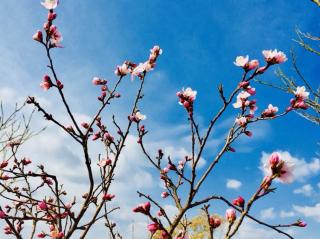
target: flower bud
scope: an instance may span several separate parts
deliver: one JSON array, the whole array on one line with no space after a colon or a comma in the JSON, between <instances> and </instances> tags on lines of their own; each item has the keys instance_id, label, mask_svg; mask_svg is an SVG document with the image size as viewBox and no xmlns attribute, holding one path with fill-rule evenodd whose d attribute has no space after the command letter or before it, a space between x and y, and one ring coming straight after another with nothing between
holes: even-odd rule
<instances>
[{"instance_id":1,"label":"flower bud","mask_svg":"<svg viewBox=\"0 0 320 239\"><path fill-rule=\"evenodd\" d=\"M229 223L233 223L236 219L236 211L232 208L230 208L226 210L226 218Z\"/></svg>"}]
</instances>

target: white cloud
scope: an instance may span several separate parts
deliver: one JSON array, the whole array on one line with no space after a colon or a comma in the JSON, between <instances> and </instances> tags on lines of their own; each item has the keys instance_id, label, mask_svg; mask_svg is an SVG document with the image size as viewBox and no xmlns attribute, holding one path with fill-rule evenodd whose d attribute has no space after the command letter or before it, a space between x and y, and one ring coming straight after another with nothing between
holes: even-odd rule
<instances>
[{"instance_id":1,"label":"white cloud","mask_svg":"<svg viewBox=\"0 0 320 239\"><path fill-rule=\"evenodd\" d=\"M294 172L293 170L294 179L301 182L305 181L307 177L309 177L315 175L320 172L320 159L316 158L312 159L313 160L309 162L305 161L302 157L301 159L294 157L287 151L282 151L280 151L282 150L276 151L280 153L282 159L286 161L291 162L294 164ZM271 154L271 153L262 152L262 156L260 162L261 162L260 167L261 171L266 175L267 173L265 169L264 168L265 163L267 162Z\"/></svg>"},{"instance_id":2,"label":"white cloud","mask_svg":"<svg viewBox=\"0 0 320 239\"><path fill-rule=\"evenodd\" d=\"M320 190L320 181L317 185Z\"/></svg>"},{"instance_id":3,"label":"white cloud","mask_svg":"<svg viewBox=\"0 0 320 239\"><path fill-rule=\"evenodd\" d=\"M295 215L296 214L292 211L287 211L281 210L279 216L282 218L294 217Z\"/></svg>"},{"instance_id":4,"label":"white cloud","mask_svg":"<svg viewBox=\"0 0 320 239\"><path fill-rule=\"evenodd\" d=\"M235 190L239 189L242 185L243 184L239 181L235 179L227 179L226 187L230 189L235 189Z\"/></svg>"},{"instance_id":5,"label":"white cloud","mask_svg":"<svg viewBox=\"0 0 320 239\"><path fill-rule=\"evenodd\" d=\"M315 204L317 205L311 206L301 206L295 205L293 206L294 210L301 214L302 214L306 217L312 218L318 222L320 222L320 203Z\"/></svg>"},{"instance_id":6,"label":"white cloud","mask_svg":"<svg viewBox=\"0 0 320 239\"><path fill-rule=\"evenodd\" d=\"M276 216L276 214L273 207L271 208L264 209L260 211L260 218L264 220L269 219L274 219Z\"/></svg>"},{"instance_id":7,"label":"white cloud","mask_svg":"<svg viewBox=\"0 0 320 239\"><path fill-rule=\"evenodd\" d=\"M259 226L255 223L249 220L245 220L243 223L236 236L236 238L241 239L257 239L257 237L260 239L281 238L283 237L279 237L279 234L272 230L268 229L264 227Z\"/></svg>"},{"instance_id":8,"label":"white cloud","mask_svg":"<svg viewBox=\"0 0 320 239\"><path fill-rule=\"evenodd\" d=\"M312 186L309 184L307 184L305 185L300 188L298 188L293 191L295 195L296 194L302 194L309 197L313 194L314 191Z\"/></svg>"}]
</instances>

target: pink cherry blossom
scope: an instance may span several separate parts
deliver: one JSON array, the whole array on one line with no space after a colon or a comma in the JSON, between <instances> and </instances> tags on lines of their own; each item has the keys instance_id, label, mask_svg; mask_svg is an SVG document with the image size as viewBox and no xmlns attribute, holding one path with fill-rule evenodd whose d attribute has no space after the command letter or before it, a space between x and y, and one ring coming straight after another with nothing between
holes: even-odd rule
<instances>
[{"instance_id":1,"label":"pink cherry blossom","mask_svg":"<svg viewBox=\"0 0 320 239\"><path fill-rule=\"evenodd\" d=\"M278 107L276 107L271 104L269 104L267 109L265 109L262 113L262 117L274 117L278 111Z\"/></svg>"},{"instance_id":2,"label":"pink cherry blossom","mask_svg":"<svg viewBox=\"0 0 320 239\"><path fill-rule=\"evenodd\" d=\"M180 230L176 236L175 235L174 239L188 239L189 238L185 230Z\"/></svg>"},{"instance_id":3,"label":"pink cherry blossom","mask_svg":"<svg viewBox=\"0 0 320 239\"><path fill-rule=\"evenodd\" d=\"M210 216L209 221L210 226L213 228L217 228L221 225L221 221L220 218L216 217Z\"/></svg>"},{"instance_id":4,"label":"pink cherry blossom","mask_svg":"<svg viewBox=\"0 0 320 239\"><path fill-rule=\"evenodd\" d=\"M303 221L302 222L299 218L299 220L297 220L297 222L292 225L296 226L301 227L306 227L307 225L307 223Z\"/></svg>"},{"instance_id":5,"label":"pink cherry blossom","mask_svg":"<svg viewBox=\"0 0 320 239\"><path fill-rule=\"evenodd\" d=\"M41 42L43 42L43 35L41 31L39 29L33 36L32 38L36 41Z\"/></svg>"},{"instance_id":6,"label":"pink cherry blossom","mask_svg":"<svg viewBox=\"0 0 320 239\"><path fill-rule=\"evenodd\" d=\"M104 85L108 82L107 81L98 77L94 77L92 81L93 84L96 85Z\"/></svg>"},{"instance_id":7,"label":"pink cherry blossom","mask_svg":"<svg viewBox=\"0 0 320 239\"><path fill-rule=\"evenodd\" d=\"M9 161L5 160L1 162L0 165L0 169L1 169L5 168L8 164L8 162Z\"/></svg>"},{"instance_id":8,"label":"pink cherry blossom","mask_svg":"<svg viewBox=\"0 0 320 239\"><path fill-rule=\"evenodd\" d=\"M294 93L296 97L305 100L303 99L307 99L310 93L306 91L306 90L305 86L298 86L296 89L296 91Z\"/></svg>"},{"instance_id":9,"label":"pink cherry blossom","mask_svg":"<svg viewBox=\"0 0 320 239\"><path fill-rule=\"evenodd\" d=\"M255 95L256 91L255 88L251 87L252 86L247 86L245 89L245 91L251 95L251 96Z\"/></svg>"},{"instance_id":10,"label":"pink cherry blossom","mask_svg":"<svg viewBox=\"0 0 320 239\"><path fill-rule=\"evenodd\" d=\"M8 225L7 224L4 228L4 233L7 235L13 234L12 228Z\"/></svg>"},{"instance_id":11,"label":"pink cherry blossom","mask_svg":"<svg viewBox=\"0 0 320 239\"><path fill-rule=\"evenodd\" d=\"M52 47L61 47L60 43L62 42L63 38L62 39L62 34L60 33L55 25L51 25L48 32L50 37L50 42Z\"/></svg>"},{"instance_id":12,"label":"pink cherry blossom","mask_svg":"<svg viewBox=\"0 0 320 239\"><path fill-rule=\"evenodd\" d=\"M185 89L183 87L182 91L176 93L179 99L179 104L184 106L189 113L192 113L193 111L193 102L195 101L197 93L197 91L191 90L193 89L189 87Z\"/></svg>"},{"instance_id":13,"label":"pink cherry blossom","mask_svg":"<svg viewBox=\"0 0 320 239\"><path fill-rule=\"evenodd\" d=\"M270 157L268 161L265 163L264 168L266 175L272 177L270 176L275 176L280 182L285 183L292 183L294 180L294 173L293 175L294 167L294 163L283 159L282 158L281 154L278 152L273 152Z\"/></svg>"},{"instance_id":14,"label":"pink cherry blossom","mask_svg":"<svg viewBox=\"0 0 320 239\"><path fill-rule=\"evenodd\" d=\"M138 122L142 120L145 120L147 118L146 115L141 114L141 112L139 111L137 111L134 116L135 118Z\"/></svg>"},{"instance_id":15,"label":"pink cherry blossom","mask_svg":"<svg viewBox=\"0 0 320 239\"><path fill-rule=\"evenodd\" d=\"M53 12L49 11L48 13L48 17L47 18L49 22L51 22L56 19L57 15L55 12Z\"/></svg>"},{"instance_id":16,"label":"pink cherry blossom","mask_svg":"<svg viewBox=\"0 0 320 239\"><path fill-rule=\"evenodd\" d=\"M263 54L265 59L267 63L272 64L279 64L284 62L287 61L287 57L286 56L282 51L278 51L277 49L273 50L266 50L262 51L262 55Z\"/></svg>"},{"instance_id":17,"label":"pink cherry blossom","mask_svg":"<svg viewBox=\"0 0 320 239\"><path fill-rule=\"evenodd\" d=\"M140 213L144 213L142 214L148 215L150 213L150 209L151 205L150 202L147 202L143 204L140 204L132 210L134 211L132 212Z\"/></svg>"},{"instance_id":18,"label":"pink cherry blossom","mask_svg":"<svg viewBox=\"0 0 320 239\"><path fill-rule=\"evenodd\" d=\"M38 203L38 208L41 210L46 211L48 208L47 203L44 201L42 201Z\"/></svg>"},{"instance_id":19,"label":"pink cherry blossom","mask_svg":"<svg viewBox=\"0 0 320 239\"><path fill-rule=\"evenodd\" d=\"M59 3L59 0L44 0L44 2L41 2L41 5L45 7L46 9L51 10L56 8Z\"/></svg>"},{"instance_id":20,"label":"pink cherry blossom","mask_svg":"<svg viewBox=\"0 0 320 239\"><path fill-rule=\"evenodd\" d=\"M246 117L242 116L243 117L236 118L235 122L240 126L243 127L245 127L248 121L248 119Z\"/></svg>"},{"instance_id":21,"label":"pink cherry blossom","mask_svg":"<svg viewBox=\"0 0 320 239\"><path fill-rule=\"evenodd\" d=\"M47 235L43 232L40 233L36 235L38 236L36 237L41 238L45 238L46 236Z\"/></svg>"},{"instance_id":22,"label":"pink cherry blossom","mask_svg":"<svg viewBox=\"0 0 320 239\"><path fill-rule=\"evenodd\" d=\"M280 161L280 154L278 152L274 152L274 154L273 152L269 158L269 164L271 167L272 168L276 167L279 163Z\"/></svg>"},{"instance_id":23,"label":"pink cherry blossom","mask_svg":"<svg viewBox=\"0 0 320 239\"><path fill-rule=\"evenodd\" d=\"M157 230L159 230L160 227L159 224L155 223L151 223L153 224L149 224L147 227L148 231L152 233L150 234L154 234Z\"/></svg>"},{"instance_id":24,"label":"pink cherry blossom","mask_svg":"<svg viewBox=\"0 0 320 239\"><path fill-rule=\"evenodd\" d=\"M53 239L62 239L64 237L64 233L62 232L57 231L59 230L53 230L55 231L51 231L50 235L52 238Z\"/></svg>"},{"instance_id":25,"label":"pink cherry blossom","mask_svg":"<svg viewBox=\"0 0 320 239\"><path fill-rule=\"evenodd\" d=\"M103 159L99 161L98 164L99 166L103 168L111 164L112 160L111 162L111 159Z\"/></svg>"},{"instance_id":26,"label":"pink cherry blossom","mask_svg":"<svg viewBox=\"0 0 320 239\"><path fill-rule=\"evenodd\" d=\"M40 86L43 90L47 91L49 89L53 86L53 84L49 76L47 75L46 74L43 78L42 83L41 81Z\"/></svg>"},{"instance_id":27,"label":"pink cherry blossom","mask_svg":"<svg viewBox=\"0 0 320 239\"><path fill-rule=\"evenodd\" d=\"M247 69L250 70L257 68L259 65L259 61L255 59L256 60L253 60L249 61Z\"/></svg>"},{"instance_id":28,"label":"pink cherry blossom","mask_svg":"<svg viewBox=\"0 0 320 239\"><path fill-rule=\"evenodd\" d=\"M148 72L154 69L155 65L155 63L151 63L149 60L143 63L140 63L139 65L134 68L133 69L131 73L131 79L134 80L134 77L137 76L140 78L144 77L143 76L142 74L146 72Z\"/></svg>"},{"instance_id":29,"label":"pink cherry blossom","mask_svg":"<svg viewBox=\"0 0 320 239\"><path fill-rule=\"evenodd\" d=\"M165 191L161 193L161 197L163 198L167 198L169 195L169 193Z\"/></svg>"},{"instance_id":30,"label":"pink cherry blossom","mask_svg":"<svg viewBox=\"0 0 320 239\"><path fill-rule=\"evenodd\" d=\"M121 66L117 66L117 67L114 73L116 74L114 75L120 76L124 76L130 73L131 73L131 71L127 62L123 63Z\"/></svg>"},{"instance_id":31,"label":"pink cherry blossom","mask_svg":"<svg viewBox=\"0 0 320 239\"><path fill-rule=\"evenodd\" d=\"M249 57L248 55L246 56L237 56L235 62L233 63L237 66L244 68L246 68L247 65L249 61Z\"/></svg>"},{"instance_id":32,"label":"pink cherry blossom","mask_svg":"<svg viewBox=\"0 0 320 239\"><path fill-rule=\"evenodd\" d=\"M3 219L7 216L5 212L1 210L0 211L0 219Z\"/></svg>"},{"instance_id":33,"label":"pink cherry blossom","mask_svg":"<svg viewBox=\"0 0 320 239\"><path fill-rule=\"evenodd\" d=\"M242 208L244 207L245 200L240 196L238 197L237 198L233 200L233 205L238 206Z\"/></svg>"},{"instance_id":34,"label":"pink cherry blossom","mask_svg":"<svg viewBox=\"0 0 320 239\"><path fill-rule=\"evenodd\" d=\"M230 208L226 210L226 218L229 223L231 223L235 221L236 219L236 211L232 208Z\"/></svg>"},{"instance_id":35,"label":"pink cherry blossom","mask_svg":"<svg viewBox=\"0 0 320 239\"><path fill-rule=\"evenodd\" d=\"M115 195L111 194L104 194L102 198L102 199L106 201L111 201L114 197L115 199Z\"/></svg>"},{"instance_id":36,"label":"pink cherry blossom","mask_svg":"<svg viewBox=\"0 0 320 239\"><path fill-rule=\"evenodd\" d=\"M250 102L247 100L251 95L251 94L245 91L241 91L237 96L236 102L234 104L233 102L233 107L236 108L243 108L244 106L248 106Z\"/></svg>"}]
</instances>

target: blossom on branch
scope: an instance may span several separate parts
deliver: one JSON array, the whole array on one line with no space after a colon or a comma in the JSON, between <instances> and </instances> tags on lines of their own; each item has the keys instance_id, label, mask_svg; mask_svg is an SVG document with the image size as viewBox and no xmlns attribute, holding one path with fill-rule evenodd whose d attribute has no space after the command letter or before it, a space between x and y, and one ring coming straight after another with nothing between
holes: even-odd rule
<instances>
[{"instance_id":1,"label":"blossom on branch","mask_svg":"<svg viewBox=\"0 0 320 239\"><path fill-rule=\"evenodd\" d=\"M191 90L193 89L189 87L185 89L183 87L182 91L177 92L176 95L178 96L179 100L179 104L184 106L189 113L192 113L193 111L193 102L195 101L197 93L197 91Z\"/></svg>"},{"instance_id":2,"label":"blossom on branch","mask_svg":"<svg viewBox=\"0 0 320 239\"><path fill-rule=\"evenodd\" d=\"M51 10L55 9L59 3L59 0L44 0L44 2L41 2L41 5L45 7L46 9Z\"/></svg>"},{"instance_id":3,"label":"blossom on branch","mask_svg":"<svg viewBox=\"0 0 320 239\"><path fill-rule=\"evenodd\" d=\"M237 66L242 67L245 71L249 71L258 67L259 65L259 61L255 59L256 60L253 60L249 61L249 56L247 55L247 56L243 57L245 56L240 56L236 57L236 59L234 63Z\"/></svg>"},{"instance_id":4,"label":"blossom on branch","mask_svg":"<svg viewBox=\"0 0 320 239\"><path fill-rule=\"evenodd\" d=\"M262 113L262 117L274 117L278 111L278 107L276 107L271 104L269 104L267 109L265 109Z\"/></svg>"},{"instance_id":5,"label":"blossom on branch","mask_svg":"<svg viewBox=\"0 0 320 239\"><path fill-rule=\"evenodd\" d=\"M47 75L46 74L43 78L42 82L40 83L40 87L44 90L46 91L52 87L53 85L53 84L50 77Z\"/></svg>"},{"instance_id":6,"label":"blossom on branch","mask_svg":"<svg viewBox=\"0 0 320 239\"><path fill-rule=\"evenodd\" d=\"M233 223L236 219L236 211L232 208L230 208L226 210L226 218L229 223Z\"/></svg>"},{"instance_id":7,"label":"blossom on branch","mask_svg":"<svg viewBox=\"0 0 320 239\"><path fill-rule=\"evenodd\" d=\"M273 50L263 50L262 53L263 54L265 59L268 64L279 64L284 62L287 61L287 57L286 56L282 51L278 51L277 49Z\"/></svg>"},{"instance_id":8,"label":"blossom on branch","mask_svg":"<svg viewBox=\"0 0 320 239\"><path fill-rule=\"evenodd\" d=\"M300 87L298 86L294 92L295 95L295 99L291 99L290 102L291 106L287 109L288 111L292 109L304 109L304 110L308 108L307 103L306 105L305 101L308 97L310 93L306 91L305 85Z\"/></svg>"},{"instance_id":9,"label":"blossom on branch","mask_svg":"<svg viewBox=\"0 0 320 239\"><path fill-rule=\"evenodd\" d=\"M275 152L270 155L269 160L265 163L264 168L265 171L268 176L276 178L281 182L284 183L289 183L293 182L294 178L293 172L294 168L294 164L291 162L286 161L282 159L280 153L276 152Z\"/></svg>"}]
</instances>

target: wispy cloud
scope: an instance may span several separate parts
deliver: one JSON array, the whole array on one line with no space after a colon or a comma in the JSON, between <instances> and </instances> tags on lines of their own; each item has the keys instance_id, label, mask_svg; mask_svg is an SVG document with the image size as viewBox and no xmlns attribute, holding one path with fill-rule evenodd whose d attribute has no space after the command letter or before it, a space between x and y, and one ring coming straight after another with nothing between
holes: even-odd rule
<instances>
[{"instance_id":1,"label":"wispy cloud","mask_svg":"<svg viewBox=\"0 0 320 239\"><path fill-rule=\"evenodd\" d=\"M227 179L226 186L227 188L236 190L240 189L240 188L242 185L241 181L234 179Z\"/></svg>"},{"instance_id":2,"label":"wispy cloud","mask_svg":"<svg viewBox=\"0 0 320 239\"><path fill-rule=\"evenodd\" d=\"M303 194L303 195L308 197L312 196L313 192L314 194L314 190L313 188L310 184L306 184L306 185L301 186L303 187L298 188L293 191L294 194Z\"/></svg>"}]
</instances>

